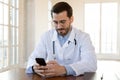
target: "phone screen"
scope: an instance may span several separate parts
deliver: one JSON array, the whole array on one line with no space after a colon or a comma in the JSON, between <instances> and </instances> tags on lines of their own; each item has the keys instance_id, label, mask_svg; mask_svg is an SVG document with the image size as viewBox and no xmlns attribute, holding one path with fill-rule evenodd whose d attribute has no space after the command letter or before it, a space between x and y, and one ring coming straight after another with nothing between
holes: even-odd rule
<instances>
[{"instance_id":1,"label":"phone screen","mask_svg":"<svg viewBox=\"0 0 120 80\"><path fill-rule=\"evenodd\" d=\"M46 66L46 62L45 62L44 58L36 58L36 61L39 65Z\"/></svg>"}]
</instances>

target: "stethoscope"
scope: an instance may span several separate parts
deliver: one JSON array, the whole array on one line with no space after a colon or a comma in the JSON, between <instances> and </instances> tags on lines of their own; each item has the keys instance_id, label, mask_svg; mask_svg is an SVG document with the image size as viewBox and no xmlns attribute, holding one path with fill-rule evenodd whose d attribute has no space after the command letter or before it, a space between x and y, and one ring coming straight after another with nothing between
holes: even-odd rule
<instances>
[{"instance_id":1,"label":"stethoscope","mask_svg":"<svg viewBox=\"0 0 120 80\"><path fill-rule=\"evenodd\" d=\"M55 52L55 41L53 41L53 59L55 60L56 59ZM77 44L77 42L75 38L74 41L75 47ZM68 41L68 45L70 42L71 41Z\"/></svg>"}]
</instances>

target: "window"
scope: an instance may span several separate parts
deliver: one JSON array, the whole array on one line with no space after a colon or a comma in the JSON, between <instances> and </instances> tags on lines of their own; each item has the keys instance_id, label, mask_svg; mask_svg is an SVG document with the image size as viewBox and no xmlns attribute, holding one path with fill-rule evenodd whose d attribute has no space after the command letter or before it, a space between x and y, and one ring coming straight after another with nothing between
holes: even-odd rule
<instances>
[{"instance_id":1,"label":"window","mask_svg":"<svg viewBox=\"0 0 120 80\"><path fill-rule=\"evenodd\" d=\"M18 64L18 56L19 42L18 44L19 40L18 38L19 36L19 23L18 25L19 19L19 0L0 0L0 70L7 68L16 64Z\"/></svg>"},{"instance_id":2,"label":"window","mask_svg":"<svg viewBox=\"0 0 120 80\"><path fill-rule=\"evenodd\" d=\"M51 29L52 28L51 25L52 27L51 22L51 10L52 4L50 0L48 0L48 28Z\"/></svg>"},{"instance_id":3,"label":"window","mask_svg":"<svg viewBox=\"0 0 120 80\"><path fill-rule=\"evenodd\" d=\"M90 34L90 35L92 39L93 45L94 43L96 53L99 55L106 55L108 58L111 54L111 58L115 56L119 57L120 53L119 55L119 49L118 45L119 47L118 36L119 36L118 23L119 18L118 11L119 13L118 4L119 6L118 2L96 2L92 3L85 3L84 10L85 8L85 31Z\"/></svg>"}]
</instances>

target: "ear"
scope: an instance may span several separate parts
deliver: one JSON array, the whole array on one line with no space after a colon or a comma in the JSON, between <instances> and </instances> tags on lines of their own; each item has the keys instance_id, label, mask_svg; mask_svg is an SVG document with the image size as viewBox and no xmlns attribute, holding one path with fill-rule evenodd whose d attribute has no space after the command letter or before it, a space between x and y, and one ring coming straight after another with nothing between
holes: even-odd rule
<instances>
[{"instance_id":1,"label":"ear","mask_svg":"<svg viewBox=\"0 0 120 80\"><path fill-rule=\"evenodd\" d=\"M70 21L72 23L74 18L75 17L71 16Z\"/></svg>"}]
</instances>

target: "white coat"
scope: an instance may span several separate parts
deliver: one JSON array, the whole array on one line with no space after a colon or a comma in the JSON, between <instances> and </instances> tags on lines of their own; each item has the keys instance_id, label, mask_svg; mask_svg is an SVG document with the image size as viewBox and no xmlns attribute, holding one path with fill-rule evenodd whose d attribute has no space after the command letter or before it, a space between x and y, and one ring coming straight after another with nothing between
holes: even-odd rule
<instances>
[{"instance_id":1,"label":"white coat","mask_svg":"<svg viewBox=\"0 0 120 80\"><path fill-rule=\"evenodd\" d=\"M76 29L72 27L72 30L70 35L67 41L65 42L63 46L61 46L57 37L57 33L56 30L50 30L43 35L40 39L39 44L38 44L29 58L26 71L28 72L26 73L31 73L33 72L29 70L29 67L33 66L36 62L35 63L35 58L38 57L44 58L46 61L53 60L55 56L57 63L58 62L61 65L67 65L71 66L71 68L75 71L76 75L76 76L82 74L86 72L95 72L97 68L97 62L95 53L94 48L91 42L90 38L88 34ZM55 46L54 44L55 50L54 48L55 52L55 55L53 53L53 41L55 41Z\"/></svg>"}]
</instances>

